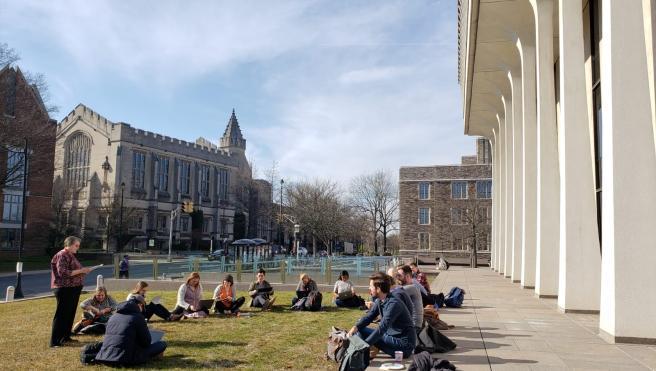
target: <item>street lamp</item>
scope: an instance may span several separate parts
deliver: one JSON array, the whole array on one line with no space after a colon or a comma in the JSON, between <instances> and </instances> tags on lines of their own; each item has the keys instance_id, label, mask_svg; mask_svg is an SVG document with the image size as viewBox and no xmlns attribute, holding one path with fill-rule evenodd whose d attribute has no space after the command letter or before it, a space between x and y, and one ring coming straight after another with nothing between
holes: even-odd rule
<instances>
[{"instance_id":1,"label":"street lamp","mask_svg":"<svg viewBox=\"0 0 656 371\"><path fill-rule=\"evenodd\" d=\"M299 237L300 229L300 225L298 224L294 224L294 234L296 250L297 258L298 260L299 256L300 239Z\"/></svg>"},{"instance_id":2,"label":"street lamp","mask_svg":"<svg viewBox=\"0 0 656 371\"><path fill-rule=\"evenodd\" d=\"M121 251L122 240L123 218L124 191L125 185L123 181L120 186L121 186L121 200L120 204L119 223L119 229L117 245L117 251Z\"/></svg>"},{"instance_id":3,"label":"street lamp","mask_svg":"<svg viewBox=\"0 0 656 371\"><path fill-rule=\"evenodd\" d=\"M282 227L283 219L283 189L284 181L281 177L280 184L280 195L279 216L279 241L281 246L284 245L284 236Z\"/></svg>"},{"instance_id":4,"label":"street lamp","mask_svg":"<svg viewBox=\"0 0 656 371\"><path fill-rule=\"evenodd\" d=\"M22 251L24 246L25 232L25 217L27 209L26 206L27 182L28 144L27 138L24 139L23 163L22 186L22 208L21 217L20 240L18 252L18 260L16 268L17 274L17 281L14 296L16 298L23 298L21 283L22 279L22 269L23 263L21 262L22 258Z\"/></svg>"}]
</instances>

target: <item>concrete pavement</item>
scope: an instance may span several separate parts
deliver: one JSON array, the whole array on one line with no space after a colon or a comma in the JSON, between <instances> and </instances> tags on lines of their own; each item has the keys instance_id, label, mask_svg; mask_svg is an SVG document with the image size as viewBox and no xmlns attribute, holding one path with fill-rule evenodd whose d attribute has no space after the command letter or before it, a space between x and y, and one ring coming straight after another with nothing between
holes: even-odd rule
<instances>
[{"instance_id":1,"label":"concrete pavement","mask_svg":"<svg viewBox=\"0 0 656 371\"><path fill-rule=\"evenodd\" d=\"M458 286L467 291L463 307L456 309L444 308L440 310L441 319L457 327L442 332L459 346L449 353L432 355L450 360L461 370L549 370L578 369L601 370L656 370L656 345L608 344L598 336L599 315L562 313L558 311L556 299L537 299L533 290L525 290L487 268L472 269L453 266L449 271L442 272L432 284L433 292L447 292L452 286ZM375 361L372 366L378 366L389 358Z\"/></svg>"}]
</instances>

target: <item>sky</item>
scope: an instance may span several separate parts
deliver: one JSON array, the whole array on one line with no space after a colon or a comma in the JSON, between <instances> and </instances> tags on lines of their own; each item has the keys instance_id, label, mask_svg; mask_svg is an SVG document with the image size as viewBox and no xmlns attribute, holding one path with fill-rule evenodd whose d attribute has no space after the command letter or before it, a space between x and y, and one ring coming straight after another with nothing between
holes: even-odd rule
<instances>
[{"instance_id":1,"label":"sky","mask_svg":"<svg viewBox=\"0 0 656 371\"><path fill-rule=\"evenodd\" d=\"M474 154L475 139L463 135L462 105L457 78L457 0L396 0L194 1L74 1L0 0L0 43L7 43L21 55L20 68L45 75L50 87L51 103L60 108L52 117L60 121L81 102L108 119L192 142L202 136L217 143L234 108L247 144L247 155L261 178L275 162L279 175L287 180L329 179L345 185L355 176L383 169L397 176L399 166L418 166L460 163L460 156Z\"/></svg>"}]
</instances>

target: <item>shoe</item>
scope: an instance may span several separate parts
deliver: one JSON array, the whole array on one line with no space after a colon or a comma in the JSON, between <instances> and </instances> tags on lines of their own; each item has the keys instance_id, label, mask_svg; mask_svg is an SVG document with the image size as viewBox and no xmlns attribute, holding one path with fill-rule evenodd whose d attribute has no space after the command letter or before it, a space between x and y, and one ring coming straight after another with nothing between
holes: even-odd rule
<instances>
[{"instance_id":1,"label":"shoe","mask_svg":"<svg viewBox=\"0 0 656 371\"><path fill-rule=\"evenodd\" d=\"M263 304L262 307L262 311L265 311L269 309L270 304L270 300L266 300Z\"/></svg>"},{"instance_id":2,"label":"shoe","mask_svg":"<svg viewBox=\"0 0 656 371\"><path fill-rule=\"evenodd\" d=\"M274 297L269 300L268 310L271 310L273 306L274 302L275 304L276 297Z\"/></svg>"},{"instance_id":3,"label":"shoe","mask_svg":"<svg viewBox=\"0 0 656 371\"><path fill-rule=\"evenodd\" d=\"M72 335L75 335L81 331L84 326L83 323L83 321L80 321L74 325L72 332Z\"/></svg>"},{"instance_id":4,"label":"shoe","mask_svg":"<svg viewBox=\"0 0 656 371\"><path fill-rule=\"evenodd\" d=\"M178 321L184 316L181 314L171 314L169 318L169 321Z\"/></svg>"}]
</instances>

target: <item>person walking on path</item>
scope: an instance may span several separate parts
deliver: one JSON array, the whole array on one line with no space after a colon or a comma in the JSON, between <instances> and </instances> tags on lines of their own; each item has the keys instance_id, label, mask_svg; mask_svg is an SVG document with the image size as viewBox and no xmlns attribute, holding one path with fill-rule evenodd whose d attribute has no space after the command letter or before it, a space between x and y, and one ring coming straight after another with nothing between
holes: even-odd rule
<instances>
[{"instance_id":1,"label":"person walking on path","mask_svg":"<svg viewBox=\"0 0 656 371\"><path fill-rule=\"evenodd\" d=\"M119 279L123 278L128 279L129 279L129 257L128 255L124 255L122 260L119 265Z\"/></svg>"},{"instance_id":2,"label":"person walking on path","mask_svg":"<svg viewBox=\"0 0 656 371\"><path fill-rule=\"evenodd\" d=\"M83 284L84 278L92 269L82 267L75 255L79 249L81 240L77 237L73 236L69 236L64 241L64 248L54 255L51 261L51 284L57 303L52 325L52 330L50 342L50 347L58 347L67 342L71 342L71 332Z\"/></svg>"}]
</instances>

